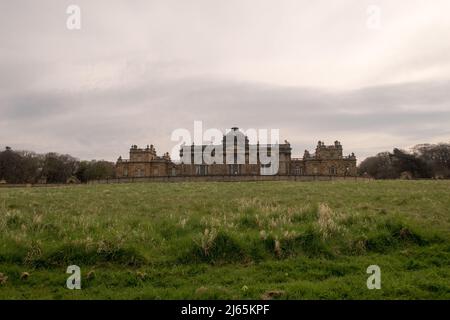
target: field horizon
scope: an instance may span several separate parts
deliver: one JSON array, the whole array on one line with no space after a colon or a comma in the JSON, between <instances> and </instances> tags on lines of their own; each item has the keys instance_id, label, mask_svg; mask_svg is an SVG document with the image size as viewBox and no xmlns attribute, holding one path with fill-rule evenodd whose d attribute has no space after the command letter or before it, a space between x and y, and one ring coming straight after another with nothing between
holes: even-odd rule
<instances>
[{"instance_id":1,"label":"field horizon","mask_svg":"<svg viewBox=\"0 0 450 320\"><path fill-rule=\"evenodd\" d=\"M0 299L450 299L450 181L425 180L421 181L367 181L296 182L280 181L250 182L218 182L144 183L21 188L0 188ZM81 290L66 289L67 269L72 264L81 268ZM366 271L372 264L381 268L381 290L368 290L366 283L369 275Z\"/></svg>"}]
</instances>

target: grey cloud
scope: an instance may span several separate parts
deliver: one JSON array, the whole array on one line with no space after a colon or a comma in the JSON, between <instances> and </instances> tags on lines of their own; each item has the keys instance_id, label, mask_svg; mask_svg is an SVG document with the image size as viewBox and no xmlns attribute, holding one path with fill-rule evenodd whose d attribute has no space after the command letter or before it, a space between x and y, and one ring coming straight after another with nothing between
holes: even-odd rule
<instances>
[{"instance_id":1,"label":"grey cloud","mask_svg":"<svg viewBox=\"0 0 450 320\"><path fill-rule=\"evenodd\" d=\"M387 17L383 30L375 34L365 28L365 2L349 0L340 4L321 1L220 1L199 0L187 3L180 1L77 1L82 9L82 31L70 32L65 28L66 8L72 1L40 0L0 1L0 145L44 151L69 152L81 158L104 158L113 160L120 154L124 155L131 144L155 144L160 152L169 151L174 143L170 141L170 133L177 128L192 128L194 120L203 120L206 127L279 128L283 137L292 142L297 154L304 148L312 148L318 139L344 139L344 147L362 157L393 146L407 147L411 144L449 139L450 87L448 44L441 42L449 36L448 20L445 14L449 2L436 0L433 19L423 26L413 23L422 13L423 1L379 1ZM437 70L415 81L394 81L399 74L406 78L415 71ZM328 86L328 79L332 84L349 83L344 86ZM409 15L403 12L406 3Z\"/></svg>"},{"instance_id":2,"label":"grey cloud","mask_svg":"<svg viewBox=\"0 0 450 320\"><path fill-rule=\"evenodd\" d=\"M130 143L152 143L161 146L161 151L171 149L170 135L173 130L180 127L191 129L194 120L202 120L207 127L227 128L231 126L266 128L279 128L288 132L310 132L310 142L320 139L318 135L339 137L340 132L351 132L356 135L381 131L396 136L417 137L418 133L428 137L448 134L446 123L450 123L450 108L437 111L430 107L450 104L450 93L446 90L448 83L419 83L368 88L342 92L333 92L307 88L286 88L261 84L202 78L188 78L182 80L143 84L130 88L117 88L90 90L78 93L43 93L32 96L21 96L11 99L4 109L10 122L2 127L2 136L7 137L10 126L21 126L16 134L31 136L36 130L50 139L54 136L65 137L68 147L72 143L79 146L80 156L91 153L89 149L94 148L103 157L112 159L119 153L123 154ZM414 112L404 108L413 103L416 108ZM113 155L101 150L106 147ZM297 137L284 137L290 140Z\"/></svg>"}]
</instances>

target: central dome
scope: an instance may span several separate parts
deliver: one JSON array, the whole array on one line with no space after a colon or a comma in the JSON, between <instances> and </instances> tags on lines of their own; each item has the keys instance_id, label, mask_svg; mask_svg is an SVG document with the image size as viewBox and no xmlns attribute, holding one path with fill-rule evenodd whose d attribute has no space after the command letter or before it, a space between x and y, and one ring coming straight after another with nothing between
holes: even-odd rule
<instances>
[{"instance_id":1,"label":"central dome","mask_svg":"<svg viewBox=\"0 0 450 320\"><path fill-rule=\"evenodd\" d=\"M248 140L244 133L241 131L240 131L238 127L232 127L230 131L224 135L223 139L223 143L226 144L227 139L229 139L229 141L234 141L232 142L236 143L238 139L243 139L240 141L244 141L247 143Z\"/></svg>"}]
</instances>

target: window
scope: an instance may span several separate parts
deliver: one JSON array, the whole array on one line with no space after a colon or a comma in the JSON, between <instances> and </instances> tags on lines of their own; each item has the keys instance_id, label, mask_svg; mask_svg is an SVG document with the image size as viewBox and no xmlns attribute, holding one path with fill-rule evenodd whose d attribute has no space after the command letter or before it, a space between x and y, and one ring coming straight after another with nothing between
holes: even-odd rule
<instances>
[{"instance_id":1,"label":"window","mask_svg":"<svg viewBox=\"0 0 450 320\"><path fill-rule=\"evenodd\" d=\"M126 177L128 176L128 169L126 166L123 171L123 176Z\"/></svg>"},{"instance_id":2,"label":"window","mask_svg":"<svg viewBox=\"0 0 450 320\"><path fill-rule=\"evenodd\" d=\"M345 175L349 175L350 173L350 167L347 166L345 169Z\"/></svg>"},{"instance_id":3,"label":"window","mask_svg":"<svg viewBox=\"0 0 450 320\"><path fill-rule=\"evenodd\" d=\"M294 175L302 175L303 173L303 168L298 166L297 165L294 169Z\"/></svg>"},{"instance_id":4,"label":"window","mask_svg":"<svg viewBox=\"0 0 450 320\"><path fill-rule=\"evenodd\" d=\"M337 170L336 167L333 166L329 168L329 174L331 175L335 175L337 174Z\"/></svg>"},{"instance_id":5,"label":"window","mask_svg":"<svg viewBox=\"0 0 450 320\"><path fill-rule=\"evenodd\" d=\"M232 175L236 175L240 174L240 166L236 164L233 164L229 165L229 174Z\"/></svg>"},{"instance_id":6,"label":"window","mask_svg":"<svg viewBox=\"0 0 450 320\"><path fill-rule=\"evenodd\" d=\"M205 165L196 165L195 167L196 171L196 175L201 175L203 176L208 174L208 167Z\"/></svg>"}]
</instances>

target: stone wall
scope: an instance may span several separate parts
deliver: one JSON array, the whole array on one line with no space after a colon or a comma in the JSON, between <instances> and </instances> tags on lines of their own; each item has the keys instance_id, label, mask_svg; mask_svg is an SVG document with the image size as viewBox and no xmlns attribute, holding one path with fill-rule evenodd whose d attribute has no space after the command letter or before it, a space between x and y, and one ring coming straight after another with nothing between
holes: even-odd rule
<instances>
[{"instance_id":1,"label":"stone wall","mask_svg":"<svg viewBox=\"0 0 450 320\"><path fill-rule=\"evenodd\" d=\"M321 176L298 176L294 175L278 176L279 175L271 176L263 176L259 175L245 176L220 176L176 176L154 177L145 177L139 178L135 177L131 178L119 178L103 180L97 180L88 182L91 184L125 183L163 182L239 182L266 181L297 181L301 182L314 181L370 181L370 178L358 177Z\"/></svg>"}]
</instances>

